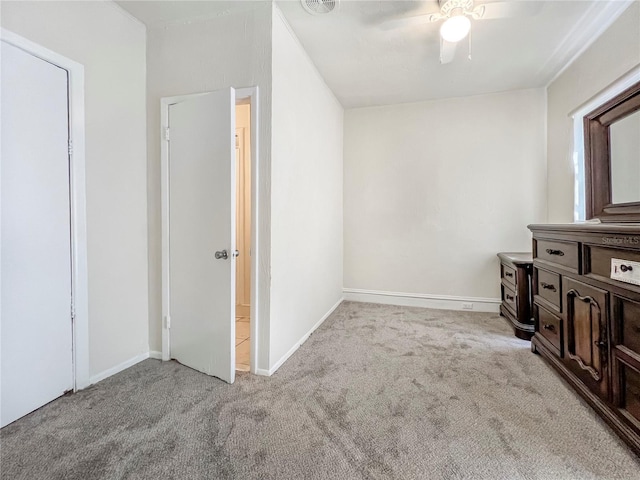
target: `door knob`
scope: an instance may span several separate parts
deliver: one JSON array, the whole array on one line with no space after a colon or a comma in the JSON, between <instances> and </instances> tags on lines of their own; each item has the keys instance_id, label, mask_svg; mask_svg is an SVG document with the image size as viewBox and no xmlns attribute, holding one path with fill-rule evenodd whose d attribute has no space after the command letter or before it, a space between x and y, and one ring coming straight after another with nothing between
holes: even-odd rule
<instances>
[{"instance_id":1,"label":"door knob","mask_svg":"<svg viewBox=\"0 0 640 480\"><path fill-rule=\"evenodd\" d=\"M223 251L216 251L215 254L215 258L218 259L226 259L228 258L228 254L226 250L221 250Z\"/></svg>"}]
</instances>

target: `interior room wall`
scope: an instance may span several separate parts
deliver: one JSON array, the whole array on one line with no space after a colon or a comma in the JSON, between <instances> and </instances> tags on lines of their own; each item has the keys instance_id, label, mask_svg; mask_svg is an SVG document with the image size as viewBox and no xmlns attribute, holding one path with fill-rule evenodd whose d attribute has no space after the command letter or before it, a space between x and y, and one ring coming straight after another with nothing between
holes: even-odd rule
<instances>
[{"instance_id":1,"label":"interior room wall","mask_svg":"<svg viewBox=\"0 0 640 480\"><path fill-rule=\"evenodd\" d=\"M640 2L634 2L603 34L556 79L547 87L548 109L547 133L548 183L548 218L551 223L574 222L574 200L573 131L573 121L570 114L635 67L640 65Z\"/></svg>"},{"instance_id":2,"label":"interior room wall","mask_svg":"<svg viewBox=\"0 0 640 480\"><path fill-rule=\"evenodd\" d=\"M147 211L146 182L145 27L109 2L1 2L1 26L85 66L86 195L88 250L90 375L95 378L148 352Z\"/></svg>"},{"instance_id":3,"label":"interior room wall","mask_svg":"<svg viewBox=\"0 0 640 480\"><path fill-rule=\"evenodd\" d=\"M344 181L344 282L346 298L366 294L365 298L380 300L405 296L428 299L429 305L456 309L463 306L456 300L475 301L474 308L497 311L499 294L499 263L495 253L502 251L531 251L531 236L526 224L546 221L545 120L545 97L543 88L486 95L388 106L350 109L345 112Z\"/></svg>"},{"instance_id":4,"label":"interior room wall","mask_svg":"<svg viewBox=\"0 0 640 480\"><path fill-rule=\"evenodd\" d=\"M259 188L260 218L258 227L260 261L259 272L262 288L257 306L259 315L258 350L258 368L267 368L268 358L270 244L271 108L271 3L257 2L242 11L210 18L173 23L148 29L147 40L148 178L149 231L149 317L150 347L152 351L160 351L162 326L160 147L161 136L160 99L164 97L212 91L232 86L237 88L259 86Z\"/></svg>"},{"instance_id":5,"label":"interior room wall","mask_svg":"<svg viewBox=\"0 0 640 480\"><path fill-rule=\"evenodd\" d=\"M329 89L284 19L278 8L274 6L273 33L272 196L271 215L272 248L271 267L271 347L269 367L272 371L296 349L310 331L342 300L343 253L342 201L343 193L343 108Z\"/></svg>"}]
</instances>

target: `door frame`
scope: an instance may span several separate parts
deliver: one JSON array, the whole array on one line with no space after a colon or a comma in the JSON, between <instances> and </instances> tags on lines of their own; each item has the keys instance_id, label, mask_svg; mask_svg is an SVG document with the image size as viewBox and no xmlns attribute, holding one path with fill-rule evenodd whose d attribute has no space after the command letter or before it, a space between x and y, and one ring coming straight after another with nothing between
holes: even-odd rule
<instances>
[{"instance_id":1,"label":"door frame","mask_svg":"<svg viewBox=\"0 0 640 480\"><path fill-rule=\"evenodd\" d=\"M235 89L236 102L249 98L251 111L251 130L250 134L251 150L251 261L250 350L250 373L257 374L258 344L258 327L259 321L257 308L259 287L258 271L259 259L258 225L259 211L258 199L259 171L259 137L258 132L259 122L258 97L259 91L258 86ZM169 106L178 103L204 95L209 92L198 93L161 98L161 173L162 265L162 360L167 361L171 359L170 350L170 330L168 324L170 308L169 243L169 158L168 142L166 140L166 130L169 118Z\"/></svg>"},{"instance_id":2,"label":"door frame","mask_svg":"<svg viewBox=\"0 0 640 480\"><path fill-rule=\"evenodd\" d=\"M90 386L89 353L89 310L87 244L85 156L84 66L6 29L0 28L0 40L20 49L27 53L67 71L68 77L68 106L70 146L69 150L70 174L71 262L72 322L72 346L73 390L77 391Z\"/></svg>"}]
</instances>

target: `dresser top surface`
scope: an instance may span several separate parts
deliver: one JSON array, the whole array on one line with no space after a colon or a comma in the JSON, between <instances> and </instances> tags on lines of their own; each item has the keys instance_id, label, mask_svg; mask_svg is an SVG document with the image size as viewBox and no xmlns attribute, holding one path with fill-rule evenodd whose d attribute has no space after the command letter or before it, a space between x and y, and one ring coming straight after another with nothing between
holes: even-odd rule
<instances>
[{"instance_id":1,"label":"dresser top surface","mask_svg":"<svg viewBox=\"0 0 640 480\"><path fill-rule=\"evenodd\" d=\"M529 230L534 231L560 231L580 233L591 233L604 234L608 233L623 234L640 235L640 223L606 223L584 222L579 223L559 224L534 224L528 225Z\"/></svg>"},{"instance_id":2,"label":"dresser top surface","mask_svg":"<svg viewBox=\"0 0 640 480\"><path fill-rule=\"evenodd\" d=\"M532 253L530 252L501 252L497 254L500 259L512 263L516 265L523 264L530 264L533 262Z\"/></svg>"}]
</instances>

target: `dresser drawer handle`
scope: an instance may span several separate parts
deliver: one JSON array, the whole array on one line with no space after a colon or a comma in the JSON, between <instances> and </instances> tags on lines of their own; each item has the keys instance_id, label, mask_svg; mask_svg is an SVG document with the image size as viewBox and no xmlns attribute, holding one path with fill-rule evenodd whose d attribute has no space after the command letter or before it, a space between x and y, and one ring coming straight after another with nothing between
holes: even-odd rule
<instances>
[{"instance_id":1,"label":"dresser drawer handle","mask_svg":"<svg viewBox=\"0 0 640 480\"><path fill-rule=\"evenodd\" d=\"M564 256L564 252L560 250L548 249L546 249L547 254L551 255Z\"/></svg>"},{"instance_id":2,"label":"dresser drawer handle","mask_svg":"<svg viewBox=\"0 0 640 480\"><path fill-rule=\"evenodd\" d=\"M508 294L505 295L505 296L508 301L514 301L515 299L514 297Z\"/></svg>"},{"instance_id":3,"label":"dresser drawer handle","mask_svg":"<svg viewBox=\"0 0 640 480\"><path fill-rule=\"evenodd\" d=\"M542 327L546 330L550 330L548 331L554 332L555 330L555 326L550 324L546 324Z\"/></svg>"},{"instance_id":4,"label":"dresser drawer handle","mask_svg":"<svg viewBox=\"0 0 640 480\"><path fill-rule=\"evenodd\" d=\"M509 272L505 272L505 276L508 277L513 277L513 273Z\"/></svg>"},{"instance_id":5,"label":"dresser drawer handle","mask_svg":"<svg viewBox=\"0 0 640 480\"><path fill-rule=\"evenodd\" d=\"M550 290L554 292L558 291L557 290L556 287L552 284L544 283L546 282L541 282L541 285L543 289Z\"/></svg>"},{"instance_id":6,"label":"dresser drawer handle","mask_svg":"<svg viewBox=\"0 0 640 480\"><path fill-rule=\"evenodd\" d=\"M601 349L606 349L607 347L607 342L600 340L595 340L594 343L594 345Z\"/></svg>"}]
</instances>

